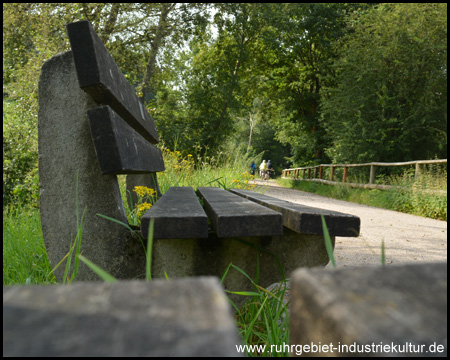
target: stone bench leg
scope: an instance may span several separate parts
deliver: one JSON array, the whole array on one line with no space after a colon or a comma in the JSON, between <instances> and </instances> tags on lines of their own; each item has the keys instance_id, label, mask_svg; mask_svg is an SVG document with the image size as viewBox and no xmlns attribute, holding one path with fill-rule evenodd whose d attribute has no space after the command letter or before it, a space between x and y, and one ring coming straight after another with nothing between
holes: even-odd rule
<instances>
[{"instance_id":1,"label":"stone bench leg","mask_svg":"<svg viewBox=\"0 0 450 360\"><path fill-rule=\"evenodd\" d=\"M75 239L77 232L76 199L76 178L78 173L78 203L80 220L84 208L86 208L83 224L82 249L83 255L116 277L121 279L134 277L145 272L145 258L141 242L122 226L99 217L98 213L127 223L116 175L101 175L96 156L86 113L87 109L99 105L79 88L78 82L71 52L66 52L53 57L43 65L39 82L39 118L38 123L40 198L40 213L44 240L50 262L53 268L69 251L71 239ZM98 276L81 263L77 280L99 280ZM58 280L62 280L64 266L60 266L55 274Z\"/></svg>"},{"instance_id":2,"label":"stone bench leg","mask_svg":"<svg viewBox=\"0 0 450 360\"><path fill-rule=\"evenodd\" d=\"M285 276L289 277L291 272L298 267L307 267L326 266L329 261L323 237L319 235L313 235L299 234L284 227L284 236L264 237L232 238L216 238L212 235L207 239L185 239L155 240L153 246L152 274L156 277L164 278L166 272L170 279L187 276L212 275L221 278L230 262L244 271L254 280L256 279L257 265L259 259L259 274L258 285L265 287L284 279L279 264L271 254L275 255L283 268ZM224 283L225 289L232 291L254 291L254 287L247 277L234 269L230 269ZM248 297L228 294L237 305L241 305ZM260 247L259 258L257 260L257 251L255 247ZM334 247L335 238L331 238Z\"/></svg>"}]
</instances>

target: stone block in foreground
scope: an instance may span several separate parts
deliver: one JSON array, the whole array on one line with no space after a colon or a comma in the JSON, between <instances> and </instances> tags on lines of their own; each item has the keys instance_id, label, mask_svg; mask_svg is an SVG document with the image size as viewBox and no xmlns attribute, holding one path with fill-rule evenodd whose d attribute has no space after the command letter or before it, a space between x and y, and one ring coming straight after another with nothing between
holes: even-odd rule
<instances>
[{"instance_id":1,"label":"stone block in foreground","mask_svg":"<svg viewBox=\"0 0 450 360\"><path fill-rule=\"evenodd\" d=\"M51 286L3 287L3 356L128 356L238 356L235 345L240 343L231 313L231 309L218 279L211 277L202 277L168 281L164 280L148 282L141 281L127 281L115 283L79 283L68 286Z\"/></svg>"},{"instance_id":2,"label":"stone block in foreground","mask_svg":"<svg viewBox=\"0 0 450 360\"><path fill-rule=\"evenodd\" d=\"M413 264L394 266L367 267L331 270L309 269L299 269L292 273L291 288L290 344L298 347L292 349L291 355L316 356L447 356L447 262L443 263ZM299 354L300 346L323 345L314 352ZM353 352L358 349L364 352ZM342 348L343 344L349 348Z\"/></svg>"}]
</instances>

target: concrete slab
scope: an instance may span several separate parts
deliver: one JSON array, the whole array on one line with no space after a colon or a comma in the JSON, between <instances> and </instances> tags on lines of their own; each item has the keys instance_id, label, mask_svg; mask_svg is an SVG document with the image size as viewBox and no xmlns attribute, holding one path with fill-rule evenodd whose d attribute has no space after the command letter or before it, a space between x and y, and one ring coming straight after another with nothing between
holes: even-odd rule
<instances>
[{"instance_id":1,"label":"concrete slab","mask_svg":"<svg viewBox=\"0 0 450 360\"><path fill-rule=\"evenodd\" d=\"M166 281L127 281L115 283L79 283L68 286L47 286L3 287L3 356L37 356L41 357L64 356L88 357L95 356L109 357L158 356L190 356L194 357L211 356L237 356L236 346L240 342L231 311L230 305L217 278L203 277Z\"/></svg>"},{"instance_id":2,"label":"concrete slab","mask_svg":"<svg viewBox=\"0 0 450 360\"><path fill-rule=\"evenodd\" d=\"M315 353L309 353L310 356L447 356L447 263L436 263L399 265L329 270L309 269L299 269L293 272L291 282L291 303L290 344L298 346L326 344L328 349L316 347ZM301 355L294 350L291 355Z\"/></svg>"}]
</instances>

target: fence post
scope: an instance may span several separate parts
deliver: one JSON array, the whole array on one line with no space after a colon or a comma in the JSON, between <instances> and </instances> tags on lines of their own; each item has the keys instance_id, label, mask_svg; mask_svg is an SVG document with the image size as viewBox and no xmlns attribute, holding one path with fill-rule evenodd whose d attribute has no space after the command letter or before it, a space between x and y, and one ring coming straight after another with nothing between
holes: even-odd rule
<instances>
[{"instance_id":1,"label":"fence post","mask_svg":"<svg viewBox=\"0 0 450 360\"><path fill-rule=\"evenodd\" d=\"M415 165L415 180L417 180L420 175L420 165L421 164L417 163Z\"/></svg>"},{"instance_id":2,"label":"fence post","mask_svg":"<svg viewBox=\"0 0 450 360\"><path fill-rule=\"evenodd\" d=\"M332 166L331 165L330 180L331 181L333 181L334 175L334 168L336 167Z\"/></svg>"},{"instance_id":3,"label":"fence post","mask_svg":"<svg viewBox=\"0 0 450 360\"><path fill-rule=\"evenodd\" d=\"M311 170L309 167L308 169L308 179L310 179L311 174Z\"/></svg>"},{"instance_id":4,"label":"fence post","mask_svg":"<svg viewBox=\"0 0 450 360\"><path fill-rule=\"evenodd\" d=\"M348 167L344 166L343 181L344 182L348 181L347 180Z\"/></svg>"},{"instance_id":5,"label":"fence post","mask_svg":"<svg viewBox=\"0 0 450 360\"><path fill-rule=\"evenodd\" d=\"M319 179L322 179L323 172L323 168L321 165L319 168Z\"/></svg>"},{"instance_id":6,"label":"fence post","mask_svg":"<svg viewBox=\"0 0 450 360\"><path fill-rule=\"evenodd\" d=\"M302 178L305 179L306 169L303 169L303 174Z\"/></svg>"},{"instance_id":7,"label":"fence post","mask_svg":"<svg viewBox=\"0 0 450 360\"><path fill-rule=\"evenodd\" d=\"M376 166L374 165L370 165L370 178L369 182L370 184L374 184L375 182L375 178Z\"/></svg>"}]
</instances>

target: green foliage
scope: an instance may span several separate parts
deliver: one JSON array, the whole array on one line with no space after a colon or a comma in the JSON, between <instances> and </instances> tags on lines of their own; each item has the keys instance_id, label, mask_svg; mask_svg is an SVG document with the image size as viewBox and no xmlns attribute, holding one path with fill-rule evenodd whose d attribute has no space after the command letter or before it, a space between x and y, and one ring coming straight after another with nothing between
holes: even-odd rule
<instances>
[{"instance_id":1,"label":"green foliage","mask_svg":"<svg viewBox=\"0 0 450 360\"><path fill-rule=\"evenodd\" d=\"M56 284L56 279L51 273L51 268L44 245L40 223L40 218L38 209L26 207L9 207L3 211L3 285Z\"/></svg>"},{"instance_id":2,"label":"green foliage","mask_svg":"<svg viewBox=\"0 0 450 360\"><path fill-rule=\"evenodd\" d=\"M378 6L360 16L352 18L352 31L341 41L335 44L339 49L339 56L334 65L337 86L326 89L327 96L322 103L323 114L322 123L334 141L327 153L335 162L403 161L446 157L447 105L447 4L386 4Z\"/></svg>"},{"instance_id":3,"label":"green foliage","mask_svg":"<svg viewBox=\"0 0 450 360\"><path fill-rule=\"evenodd\" d=\"M38 201L38 191L37 144L35 126L35 121L32 117L24 115L16 102L3 101L3 207L4 209L14 203L37 205Z\"/></svg>"},{"instance_id":4,"label":"green foliage","mask_svg":"<svg viewBox=\"0 0 450 360\"><path fill-rule=\"evenodd\" d=\"M277 19L260 42L263 51L258 58L259 68L262 74L262 80L259 88L267 97L265 112L276 132L276 138L284 144L289 144L292 149L290 160L295 164L323 163L327 161L323 150L329 140L322 126L319 122L319 106L321 99L321 88L329 83L329 62L336 55L331 45L343 35L345 27L345 18L347 11L352 11L355 5L337 4L284 4L277 10L287 15Z\"/></svg>"},{"instance_id":5,"label":"green foliage","mask_svg":"<svg viewBox=\"0 0 450 360\"><path fill-rule=\"evenodd\" d=\"M180 151L184 157L191 154L202 159L207 156L217 158L229 147L245 149L250 159L260 155L281 167L336 162L396 161L446 157L447 131L446 119L447 87L447 4L269 3L224 4L126 3L6 3L3 8L4 178L4 205L16 201L37 205L37 115L38 109L37 88L40 70L44 62L52 56L70 48L64 24L77 20L88 19L154 118L165 146Z\"/></svg>"},{"instance_id":6,"label":"green foliage","mask_svg":"<svg viewBox=\"0 0 450 360\"><path fill-rule=\"evenodd\" d=\"M412 214L431 218L439 220L447 221L447 176L446 167L429 165L428 169L423 169L418 179L414 179L414 174L407 170L402 175L383 176L383 183L386 184L396 186L397 188L390 190L367 189L353 188L346 184L330 185L308 181L295 181L284 179L279 180L282 185L285 186L319 194L325 196L354 202Z\"/></svg>"}]
</instances>

